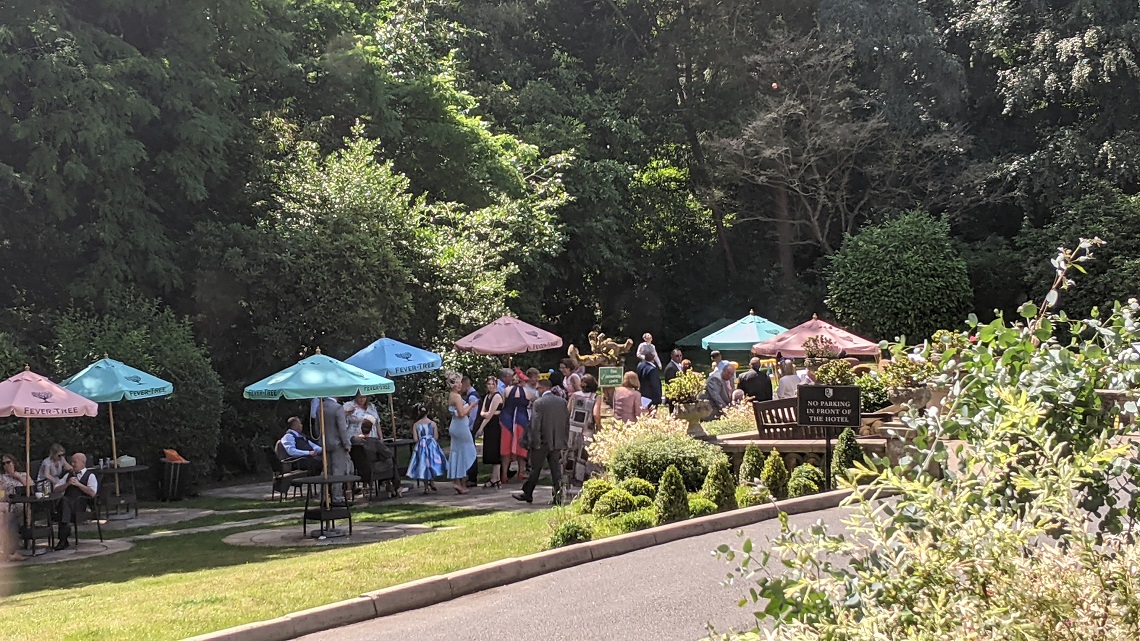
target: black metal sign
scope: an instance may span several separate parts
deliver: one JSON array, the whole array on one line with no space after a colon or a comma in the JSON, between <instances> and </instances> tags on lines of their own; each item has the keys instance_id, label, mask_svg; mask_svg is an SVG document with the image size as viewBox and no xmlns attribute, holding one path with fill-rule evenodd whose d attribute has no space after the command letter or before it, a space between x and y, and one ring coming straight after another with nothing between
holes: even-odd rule
<instances>
[{"instance_id":1,"label":"black metal sign","mask_svg":"<svg viewBox=\"0 0 1140 641\"><path fill-rule=\"evenodd\" d=\"M860 387L853 386L800 385L798 391L797 421L799 425L847 427L858 428L861 424L861 408Z\"/></svg>"}]
</instances>

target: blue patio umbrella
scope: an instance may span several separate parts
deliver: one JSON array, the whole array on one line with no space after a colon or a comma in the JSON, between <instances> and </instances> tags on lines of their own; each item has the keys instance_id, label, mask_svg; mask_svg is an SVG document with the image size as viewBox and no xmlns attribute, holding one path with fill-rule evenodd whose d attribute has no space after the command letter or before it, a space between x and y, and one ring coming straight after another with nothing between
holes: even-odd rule
<instances>
[{"instance_id":1,"label":"blue patio umbrella","mask_svg":"<svg viewBox=\"0 0 1140 641\"><path fill-rule=\"evenodd\" d=\"M140 400L167 396L173 392L173 385L169 382L116 360L108 358L105 353L104 358L93 363L61 383L62 387L97 403L107 403L112 440L113 466L118 468L118 459L113 410L113 403L117 401L130 400ZM119 481L116 473L115 478L116 496L119 492Z\"/></svg>"},{"instance_id":2,"label":"blue patio umbrella","mask_svg":"<svg viewBox=\"0 0 1140 641\"><path fill-rule=\"evenodd\" d=\"M277 400L282 398L292 400L343 396L368 395L394 392L395 386L391 380L321 354L318 347L316 353L283 370L245 388L242 395L248 400ZM323 473L327 479L328 468L324 411L318 411L321 429Z\"/></svg>"},{"instance_id":3,"label":"blue patio umbrella","mask_svg":"<svg viewBox=\"0 0 1140 641\"><path fill-rule=\"evenodd\" d=\"M432 352L400 342L382 335L382 337L350 357L344 362L381 376L399 376L427 371L433 371L442 367L442 357ZM392 437L396 437L396 430L393 399L389 393L389 402L392 421Z\"/></svg>"},{"instance_id":4,"label":"blue patio umbrella","mask_svg":"<svg viewBox=\"0 0 1140 641\"><path fill-rule=\"evenodd\" d=\"M787 329L750 311L749 315L705 337L701 342L702 348L712 350L739 351L749 351L755 343L774 337L787 331Z\"/></svg>"}]
</instances>

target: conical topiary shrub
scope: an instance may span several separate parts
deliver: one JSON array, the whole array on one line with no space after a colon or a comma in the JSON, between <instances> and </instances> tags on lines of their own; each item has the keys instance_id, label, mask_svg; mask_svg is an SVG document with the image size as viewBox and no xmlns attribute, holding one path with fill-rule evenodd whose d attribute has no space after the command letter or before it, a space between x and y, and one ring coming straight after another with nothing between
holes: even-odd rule
<instances>
[{"instance_id":1,"label":"conical topiary shrub","mask_svg":"<svg viewBox=\"0 0 1140 641\"><path fill-rule=\"evenodd\" d=\"M774 448L767 458L760 476L761 482L767 487L771 494L776 499L783 499L787 498L787 488L789 477L787 468L780 454Z\"/></svg>"},{"instance_id":2,"label":"conical topiary shrub","mask_svg":"<svg viewBox=\"0 0 1140 641\"><path fill-rule=\"evenodd\" d=\"M678 469L674 465L670 465L661 477L656 498L654 504L655 517L658 525L687 519L689 515L688 497L683 479Z\"/></svg>"},{"instance_id":3,"label":"conical topiary shrub","mask_svg":"<svg viewBox=\"0 0 1140 641\"><path fill-rule=\"evenodd\" d=\"M788 494L789 498L793 498L813 494L820 492L824 484L824 480L823 473L816 466L809 463L805 463L794 468L788 482Z\"/></svg>"},{"instance_id":4,"label":"conical topiary shrub","mask_svg":"<svg viewBox=\"0 0 1140 641\"><path fill-rule=\"evenodd\" d=\"M749 444L745 451L738 478L741 484L751 483L760 478L764 465L764 456L755 444Z\"/></svg>"},{"instance_id":5,"label":"conical topiary shrub","mask_svg":"<svg viewBox=\"0 0 1140 641\"><path fill-rule=\"evenodd\" d=\"M851 428L847 428L840 435L832 458L831 473L833 480L837 480L846 476L848 470L853 467L856 462L864 461L864 453L861 445L857 442L855 433Z\"/></svg>"},{"instance_id":6,"label":"conical topiary shrub","mask_svg":"<svg viewBox=\"0 0 1140 641\"><path fill-rule=\"evenodd\" d=\"M700 495L714 503L719 511L733 510L738 508L735 493L736 483L732 476L729 462L724 457L715 462L711 468L700 491Z\"/></svg>"}]
</instances>

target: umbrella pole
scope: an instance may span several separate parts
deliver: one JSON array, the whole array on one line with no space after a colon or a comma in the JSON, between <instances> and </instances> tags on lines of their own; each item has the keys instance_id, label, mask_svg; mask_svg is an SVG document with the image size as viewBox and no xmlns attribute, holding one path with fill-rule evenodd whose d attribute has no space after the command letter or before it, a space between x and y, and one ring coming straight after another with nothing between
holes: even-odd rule
<instances>
[{"instance_id":1,"label":"umbrella pole","mask_svg":"<svg viewBox=\"0 0 1140 641\"><path fill-rule=\"evenodd\" d=\"M318 407L318 417L321 430L322 450L322 466L323 476L327 481L328 475L327 441L323 409L324 398L321 398ZM327 511L331 506L331 489L326 483L323 487L324 491L322 500Z\"/></svg>"},{"instance_id":2,"label":"umbrella pole","mask_svg":"<svg viewBox=\"0 0 1140 641\"><path fill-rule=\"evenodd\" d=\"M115 427L113 411L113 403L108 402L108 411L111 431L113 459L112 460L112 465L116 470L114 474L115 490L115 495L120 496L120 482L117 468L119 467L118 463L117 446L115 432Z\"/></svg>"},{"instance_id":3,"label":"umbrella pole","mask_svg":"<svg viewBox=\"0 0 1140 641\"><path fill-rule=\"evenodd\" d=\"M25 487L27 492L26 496L30 496L31 477L30 454L30 418L26 418L26 436L25 441L26 450Z\"/></svg>"},{"instance_id":4,"label":"umbrella pole","mask_svg":"<svg viewBox=\"0 0 1140 641\"><path fill-rule=\"evenodd\" d=\"M392 437L394 441L396 438L396 421L394 412L393 393L388 394L389 400L390 411L392 426ZM378 425L376 429L379 429ZM382 441L382 434L381 439Z\"/></svg>"},{"instance_id":5,"label":"umbrella pole","mask_svg":"<svg viewBox=\"0 0 1140 641\"><path fill-rule=\"evenodd\" d=\"M25 491L25 496L29 498L33 496L31 488L30 455L30 418L26 416L26 433L25 438L26 451ZM26 525L29 529L33 527L32 514L32 509L26 505L25 513Z\"/></svg>"}]
</instances>

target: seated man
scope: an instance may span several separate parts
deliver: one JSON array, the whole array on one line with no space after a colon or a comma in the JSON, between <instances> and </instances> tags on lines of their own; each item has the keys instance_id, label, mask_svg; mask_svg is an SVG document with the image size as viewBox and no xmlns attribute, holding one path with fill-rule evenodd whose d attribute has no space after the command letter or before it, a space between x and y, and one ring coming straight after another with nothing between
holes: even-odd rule
<instances>
[{"instance_id":1,"label":"seated man","mask_svg":"<svg viewBox=\"0 0 1140 641\"><path fill-rule=\"evenodd\" d=\"M275 451L280 459L284 461L289 461L298 469L304 470L314 475L322 472L322 448L305 435L303 423L298 417L294 416L287 419L288 430L275 446Z\"/></svg>"},{"instance_id":2,"label":"seated man","mask_svg":"<svg viewBox=\"0 0 1140 641\"><path fill-rule=\"evenodd\" d=\"M395 479L395 462L392 451L388 447L381 439L372 437L373 423L372 417L366 417L361 424L361 434L351 438L353 449L352 456L357 475L361 476L362 480L365 484L371 483L375 478L390 482ZM399 496L403 494L403 488L398 485L395 489Z\"/></svg>"},{"instance_id":3,"label":"seated man","mask_svg":"<svg viewBox=\"0 0 1140 641\"><path fill-rule=\"evenodd\" d=\"M69 539L71 532L71 523L73 516L82 513L85 508L85 502L95 497L99 488L98 480L91 470L86 469L86 455L81 453L75 453L71 458L71 470L64 474L54 486L54 492L64 494L60 505L61 515L58 532L58 542L54 549L58 551L66 549L70 546Z\"/></svg>"}]
</instances>

